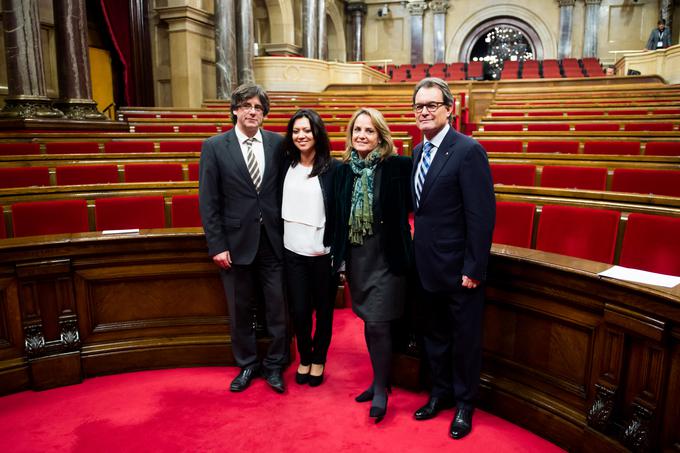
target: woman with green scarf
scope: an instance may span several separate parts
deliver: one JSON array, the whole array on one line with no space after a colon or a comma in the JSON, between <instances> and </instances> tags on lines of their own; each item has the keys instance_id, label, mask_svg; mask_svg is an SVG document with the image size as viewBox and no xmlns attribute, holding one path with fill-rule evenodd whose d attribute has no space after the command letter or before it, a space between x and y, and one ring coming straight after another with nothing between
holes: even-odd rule
<instances>
[{"instance_id":1,"label":"woman with green scarf","mask_svg":"<svg viewBox=\"0 0 680 453\"><path fill-rule=\"evenodd\" d=\"M375 109L363 108L355 112L348 125L344 164L337 169L335 185L335 232L331 253L336 271L344 264L351 295L353 311L366 323L364 331L374 375L372 384L355 398L358 403L372 401L369 416L379 422L386 415L392 345L391 322L403 316L406 295L407 275L411 262L411 235L408 216L411 211L410 178L412 165L411 158L396 155L389 129L382 114Z\"/></svg>"}]
</instances>

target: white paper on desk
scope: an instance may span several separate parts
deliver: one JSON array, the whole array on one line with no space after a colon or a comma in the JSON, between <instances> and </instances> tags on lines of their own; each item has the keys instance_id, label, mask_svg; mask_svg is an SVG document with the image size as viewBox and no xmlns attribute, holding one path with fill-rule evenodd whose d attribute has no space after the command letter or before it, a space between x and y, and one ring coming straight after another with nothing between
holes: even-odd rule
<instances>
[{"instance_id":1,"label":"white paper on desk","mask_svg":"<svg viewBox=\"0 0 680 453\"><path fill-rule=\"evenodd\" d=\"M117 230L106 230L102 231L102 234L132 234L139 233L140 229L119 229Z\"/></svg>"},{"instance_id":2,"label":"white paper on desk","mask_svg":"<svg viewBox=\"0 0 680 453\"><path fill-rule=\"evenodd\" d=\"M611 268L599 273L600 276L609 277L629 281L672 288L680 284L680 277L656 273L619 266L613 266Z\"/></svg>"}]
</instances>

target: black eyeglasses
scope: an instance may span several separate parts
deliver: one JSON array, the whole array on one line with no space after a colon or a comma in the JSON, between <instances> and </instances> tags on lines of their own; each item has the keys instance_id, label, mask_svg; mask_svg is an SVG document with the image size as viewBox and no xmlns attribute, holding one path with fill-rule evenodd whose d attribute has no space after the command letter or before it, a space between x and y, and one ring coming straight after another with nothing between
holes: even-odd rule
<instances>
[{"instance_id":1,"label":"black eyeglasses","mask_svg":"<svg viewBox=\"0 0 680 453\"><path fill-rule=\"evenodd\" d=\"M252 105L248 103L244 103L238 107L246 111L250 111L251 109L258 113L263 113L264 111L264 107L260 105Z\"/></svg>"},{"instance_id":2,"label":"black eyeglasses","mask_svg":"<svg viewBox=\"0 0 680 453\"><path fill-rule=\"evenodd\" d=\"M422 113L423 109L426 109L429 113L433 113L441 106L447 104L444 102L429 102L431 103L423 104L415 104L412 106L414 111L417 113Z\"/></svg>"}]
</instances>

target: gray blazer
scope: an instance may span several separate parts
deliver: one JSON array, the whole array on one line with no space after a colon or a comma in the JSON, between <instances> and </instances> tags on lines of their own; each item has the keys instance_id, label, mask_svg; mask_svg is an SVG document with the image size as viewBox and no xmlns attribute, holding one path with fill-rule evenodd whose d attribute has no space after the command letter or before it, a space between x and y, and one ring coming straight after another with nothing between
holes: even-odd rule
<instances>
[{"instance_id":1,"label":"gray blazer","mask_svg":"<svg viewBox=\"0 0 680 453\"><path fill-rule=\"evenodd\" d=\"M199 186L199 206L210 257L225 251L230 251L232 263L238 265L247 265L252 263L257 253L261 230L260 218L275 252L280 259L283 255L282 230L279 200L279 168L282 157L283 136L261 129L265 158L265 168L260 193L257 192L250 176L234 128L226 133L214 136L204 141L201 152Z\"/></svg>"},{"instance_id":2,"label":"gray blazer","mask_svg":"<svg viewBox=\"0 0 680 453\"><path fill-rule=\"evenodd\" d=\"M646 47L649 50L654 50L658 49L657 46L657 42L659 41L659 37L658 28L655 28L650 34ZM666 48L671 46L671 32L670 28L666 27L662 36L661 40L664 45L660 48Z\"/></svg>"}]
</instances>

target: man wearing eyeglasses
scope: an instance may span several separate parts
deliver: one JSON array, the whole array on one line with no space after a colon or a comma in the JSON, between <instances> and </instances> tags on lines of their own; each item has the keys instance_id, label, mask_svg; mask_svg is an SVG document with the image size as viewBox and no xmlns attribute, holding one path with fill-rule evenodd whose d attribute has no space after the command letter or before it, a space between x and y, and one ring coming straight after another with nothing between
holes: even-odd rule
<instances>
[{"instance_id":1,"label":"man wearing eyeglasses","mask_svg":"<svg viewBox=\"0 0 680 453\"><path fill-rule=\"evenodd\" d=\"M471 431L474 405L480 378L484 284L495 219L495 199L492 179L486 152L477 141L454 130L450 125L454 99L446 82L437 78L425 78L416 85L413 96L413 106L418 127L424 135L424 142L415 147L412 180L412 191L415 223L414 238L415 263L422 289L420 305L424 315L423 333L425 354L430 366L432 386L428 402L414 413L416 420L431 419L444 409L457 408L449 429L450 436L459 440Z\"/></svg>"},{"instance_id":2,"label":"man wearing eyeglasses","mask_svg":"<svg viewBox=\"0 0 680 453\"><path fill-rule=\"evenodd\" d=\"M261 373L271 387L280 394L285 391L282 370L287 358L286 323L286 310L283 295L282 261L283 251L280 208L278 201L278 170L281 157L283 138L279 135L260 128L269 110L269 97L260 86L247 84L235 89L231 97L232 122L236 125L229 132L209 138L203 143L200 162L199 203L209 254L220 270L229 310L233 354L240 371L229 387L232 392L244 391L255 376ZM272 341L262 362L258 359L252 309L260 289L264 297L267 328Z\"/></svg>"}]
</instances>

